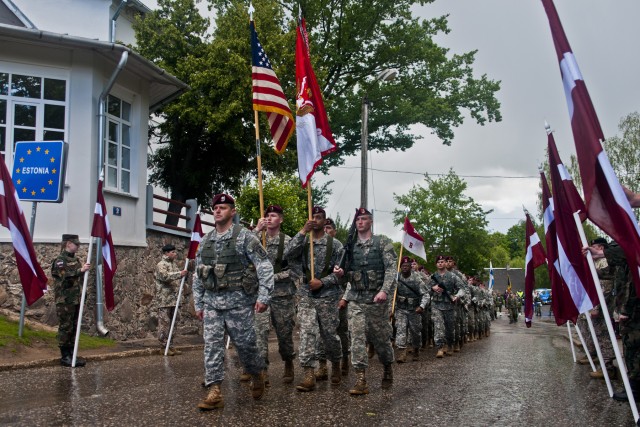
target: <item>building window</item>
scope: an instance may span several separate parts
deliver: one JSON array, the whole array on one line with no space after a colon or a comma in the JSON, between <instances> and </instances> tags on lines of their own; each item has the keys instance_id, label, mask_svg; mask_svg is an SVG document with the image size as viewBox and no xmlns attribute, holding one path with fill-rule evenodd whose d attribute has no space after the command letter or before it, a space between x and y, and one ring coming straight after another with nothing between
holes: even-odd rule
<instances>
[{"instance_id":1,"label":"building window","mask_svg":"<svg viewBox=\"0 0 640 427\"><path fill-rule=\"evenodd\" d=\"M131 182L131 104L113 95L109 95L107 106L107 120L105 145L106 149L105 164L106 176L105 187L128 194L131 192L130 186Z\"/></svg>"},{"instance_id":2,"label":"building window","mask_svg":"<svg viewBox=\"0 0 640 427\"><path fill-rule=\"evenodd\" d=\"M67 81L63 80L34 75L10 73L0 71L0 153L10 164L16 142L23 141L56 140L66 141L67 105Z\"/></svg>"}]
</instances>

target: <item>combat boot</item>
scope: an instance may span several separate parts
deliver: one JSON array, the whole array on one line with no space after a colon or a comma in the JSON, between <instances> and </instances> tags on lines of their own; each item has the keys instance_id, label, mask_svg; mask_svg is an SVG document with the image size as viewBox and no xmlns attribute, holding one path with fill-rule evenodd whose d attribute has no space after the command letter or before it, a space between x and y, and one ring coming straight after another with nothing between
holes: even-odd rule
<instances>
[{"instance_id":1,"label":"combat boot","mask_svg":"<svg viewBox=\"0 0 640 427\"><path fill-rule=\"evenodd\" d=\"M294 365L292 360L287 360L286 362L285 360L285 365L283 377L283 382L288 384L293 382L294 378Z\"/></svg>"},{"instance_id":2,"label":"combat boot","mask_svg":"<svg viewBox=\"0 0 640 427\"><path fill-rule=\"evenodd\" d=\"M263 379L265 387L270 387L270 383L267 369L265 368L262 373L263 377Z\"/></svg>"},{"instance_id":3,"label":"combat boot","mask_svg":"<svg viewBox=\"0 0 640 427\"><path fill-rule=\"evenodd\" d=\"M639 401L640 399L640 385L637 380L629 379L630 387L632 392L634 396L634 400ZM629 401L628 396L625 388L619 392L615 392L612 396L614 400L619 401Z\"/></svg>"},{"instance_id":4,"label":"combat boot","mask_svg":"<svg viewBox=\"0 0 640 427\"><path fill-rule=\"evenodd\" d=\"M314 372L314 367L304 367L304 376L303 381L296 386L296 390L303 392L308 392L314 390L316 385L316 378Z\"/></svg>"},{"instance_id":5,"label":"combat boot","mask_svg":"<svg viewBox=\"0 0 640 427\"><path fill-rule=\"evenodd\" d=\"M369 343L367 347L367 354L370 359L374 357L375 355L375 348L373 344Z\"/></svg>"},{"instance_id":6,"label":"combat boot","mask_svg":"<svg viewBox=\"0 0 640 427\"><path fill-rule=\"evenodd\" d=\"M350 364L349 357L347 356L343 356L341 364L341 375L344 377L348 376L348 375L350 368Z\"/></svg>"},{"instance_id":7,"label":"combat boot","mask_svg":"<svg viewBox=\"0 0 640 427\"><path fill-rule=\"evenodd\" d=\"M61 356L60 363L63 366L67 367L71 367L72 365L72 356L68 351L66 347L60 347Z\"/></svg>"},{"instance_id":8,"label":"combat boot","mask_svg":"<svg viewBox=\"0 0 640 427\"><path fill-rule=\"evenodd\" d=\"M443 358L444 356L444 349L443 347L439 347L436 356L436 358Z\"/></svg>"},{"instance_id":9,"label":"combat boot","mask_svg":"<svg viewBox=\"0 0 640 427\"><path fill-rule=\"evenodd\" d=\"M263 395L265 391L265 384L263 371L262 373L251 375L251 381L250 388L252 397L256 400L259 400Z\"/></svg>"},{"instance_id":10,"label":"combat boot","mask_svg":"<svg viewBox=\"0 0 640 427\"><path fill-rule=\"evenodd\" d=\"M170 352L174 353L169 355L175 356L173 355L181 355L182 353L183 352L173 347L169 347L169 352L172 353Z\"/></svg>"},{"instance_id":11,"label":"combat boot","mask_svg":"<svg viewBox=\"0 0 640 427\"><path fill-rule=\"evenodd\" d=\"M353 388L348 391L352 395L364 395L370 393L366 382L365 373L365 369L355 369L356 378L356 382Z\"/></svg>"},{"instance_id":12,"label":"combat boot","mask_svg":"<svg viewBox=\"0 0 640 427\"><path fill-rule=\"evenodd\" d=\"M393 383L393 376L392 365L390 364L386 364L388 365L384 365L384 369L383 376L381 384L381 388L383 389L387 389L391 387Z\"/></svg>"},{"instance_id":13,"label":"combat boot","mask_svg":"<svg viewBox=\"0 0 640 427\"><path fill-rule=\"evenodd\" d=\"M332 362L331 375L331 385L339 385L341 382L341 376L340 361L336 361L338 362Z\"/></svg>"},{"instance_id":14,"label":"combat boot","mask_svg":"<svg viewBox=\"0 0 640 427\"><path fill-rule=\"evenodd\" d=\"M414 361L419 361L419 349L417 346L415 349L414 347L413 360Z\"/></svg>"},{"instance_id":15,"label":"combat boot","mask_svg":"<svg viewBox=\"0 0 640 427\"><path fill-rule=\"evenodd\" d=\"M578 358L576 362L579 364L583 365L587 365L590 364L589 360L587 356L583 356L583 357L579 359Z\"/></svg>"},{"instance_id":16,"label":"combat boot","mask_svg":"<svg viewBox=\"0 0 640 427\"><path fill-rule=\"evenodd\" d=\"M447 356L452 356L453 354L452 346L446 345L444 347L444 354Z\"/></svg>"},{"instance_id":17,"label":"combat boot","mask_svg":"<svg viewBox=\"0 0 640 427\"><path fill-rule=\"evenodd\" d=\"M243 371L239 378L240 382L247 382L251 380L251 375L245 371Z\"/></svg>"},{"instance_id":18,"label":"combat boot","mask_svg":"<svg viewBox=\"0 0 640 427\"><path fill-rule=\"evenodd\" d=\"M197 405L199 409L204 411L208 410L212 410L218 408L224 408L224 401L223 396L221 390L220 384L212 384L210 387L210 391L205 399Z\"/></svg>"},{"instance_id":19,"label":"combat boot","mask_svg":"<svg viewBox=\"0 0 640 427\"><path fill-rule=\"evenodd\" d=\"M406 348L401 348L403 349L399 349L399 351L398 355L396 359L397 363L404 363L406 362L407 352Z\"/></svg>"},{"instance_id":20,"label":"combat boot","mask_svg":"<svg viewBox=\"0 0 640 427\"><path fill-rule=\"evenodd\" d=\"M318 381L324 381L328 380L329 376L328 377L327 361L322 359L319 363L319 367L317 372L315 374L315 379Z\"/></svg>"}]
</instances>

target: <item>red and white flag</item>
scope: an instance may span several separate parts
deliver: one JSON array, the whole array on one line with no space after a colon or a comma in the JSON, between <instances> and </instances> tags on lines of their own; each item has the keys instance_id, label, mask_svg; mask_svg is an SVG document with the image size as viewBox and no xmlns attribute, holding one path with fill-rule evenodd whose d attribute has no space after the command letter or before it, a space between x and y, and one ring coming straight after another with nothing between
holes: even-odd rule
<instances>
[{"instance_id":1,"label":"red and white flag","mask_svg":"<svg viewBox=\"0 0 640 427\"><path fill-rule=\"evenodd\" d=\"M196 214L196 218L194 224L188 253L187 258L190 259L195 259L198 248L202 238L204 235L202 228L200 216L199 214Z\"/></svg>"},{"instance_id":2,"label":"red and white flag","mask_svg":"<svg viewBox=\"0 0 640 427\"><path fill-rule=\"evenodd\" d=\"M253 19L250 22L252 53L253 108L254 110L266 112L271 135L275 144L275 151L280 154L284 152L294 129L294 122L291 110L278 78L273 70L270 62L262 45L260 44Z\"/></svg>"},{"instance_id":3,"label":"red and white flag","mask_svg":"<svg viewBox=\"0 0 640 427\"><path fill-rule=\"evenodd\" d=\"M575 325L579 313L572 299L571 294L565 285L560 274L558 262L558 241L556 231L556 224L554 216L554 202L544 172L540 171L542 191L543 215L545 231L545 235L547 259L547 263L552 289L552 309L557 326L563 325L568 321L572 321Z\"/></svg>"},{"instance_id":4,"label":"red and white flag","mask_svg":"<svg viewBox=\"0 0 640 427\"><path fill-rule=\"evenodd\" d=\"M561 277L571 294L572 299L579 313L584 313L591 309L598 304L598 297L594 282L588 266L587 259L582 253L582 245L574 216L575 212L584 211L584 204L577 191L569 174L559 156L552 133L548 133L548 141L549 163L554 204L554 214L558 244L557 263Z\"/></svg>"},{"instance_id":5,"label":"red and white flag","mask_svg":"<svg viewBox=\"0 0 640 427\"><path fill-rule=\"evenodd\" d=\"M616 241L624 251L636 286L636 292L640 295L640 229L635 216L602 146L604 136L586 86L552 0L541 0L547 14L559 63L571 120L572 128L586 205L588 218Z\"/></svg>"},{"instance_id":6,"label":"red and white flag","mask_svg":"<svg viewBox=\"0 0 640 427\"><path fill-rule=\"evenodd\" d=\"M304 189L318 165L322 162L322 158L337 149L336 143L332 134L323 102L323 98L312 67L309 52L309 43L305 20L301 19L297 29L296 56L296 80L297 94L296 98L297 120L296 126L297 136L297 146L299 177Z\"/></svg>"},{"instance_id":7,"label":"red and white flag","mask_svg":"<svg viewBox=\"0 0 640 427\"><path fill-rule=\"evenodd\" d=\"M105 304L108 311L112 311L115 306L114 302L113 279L117 269L117 262L111 234L107 211L102 189L103 187L103 181L102 177L99 181L97 192L97 201L95 207L91 235L101 239L102 245L102 251L104 274L104 282Z\"/></svg>"},{"instance_id":8,"label":"red and white flag","mask_svg":"<svg viewBox=\"0 0 640 427\"><path fill-rule=\"evenodd\" d=\"M534 270L539 266L544 264L546 260L546 256L540 240L528 212L525 212L526 220L526 243L525 266L525 322L527 327L531 326L533 315L533 293L535 285L535 274Z\"/></svg>"},{"instance_id":9,"label":"red and white flag","mask_svg":"<svg viewBox=\"0 0 640 427\"><path fill-rule=\"evenodd\" d=\"M4 157L0 155L0 224L9 229L21 283L27 304L31 305L43 295L47 288L47 277L37 260L30 233L20 204L18 195L15 189L9 172L4 161Z\"/></svg>"},{"instance_id":10,"label":"red and white flag","mask_svg":"<svg viewBox=\"0 0 640 427\"><path fill-rule=\"evenodd\" d=\"M404 230L405 232L403 240L403 244L404 248L416 255L426 260L426 254L424 244L424 240L415 230L408 218L409 217L405 217L404 226Z\"/></svg>"}]
</instances>

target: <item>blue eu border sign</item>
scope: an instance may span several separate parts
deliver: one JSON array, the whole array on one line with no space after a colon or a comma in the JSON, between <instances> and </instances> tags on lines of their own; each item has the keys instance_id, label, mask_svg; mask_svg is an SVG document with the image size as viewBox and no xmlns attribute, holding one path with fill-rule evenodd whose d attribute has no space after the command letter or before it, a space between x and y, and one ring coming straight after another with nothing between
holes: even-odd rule
<instances>
[{"instance_id":1,"label":"blue eu border sign","mask_svg":"<svg viewBox=\"0 0 640 427\"><path fill-rule=\"evenodd\" d=\"M67 146L63 141L22 141L16 143L12 173L12 180L21 201L44 202L52 202L59 203L63 201L64 194L63 189L65 179Z\"/></svg>"}]
</instances>

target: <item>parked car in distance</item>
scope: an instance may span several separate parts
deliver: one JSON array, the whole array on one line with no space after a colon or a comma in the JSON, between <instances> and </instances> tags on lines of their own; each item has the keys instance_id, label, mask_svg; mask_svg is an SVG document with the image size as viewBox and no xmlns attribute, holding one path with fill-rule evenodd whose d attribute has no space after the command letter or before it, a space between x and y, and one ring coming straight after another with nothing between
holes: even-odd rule
<instances>
[{"instance_id":1,"label":"parked car in distance","mask_svg":"<svg viewBox=\"0 0 640 427\"><path fill-rule=\"evenodd\" d=\"M542 288L534 290L538 293L538 294L542 303L542 304L546 305L551 303L552 297L551 293L551 289Z\"/></svg>"}]
</instances>

